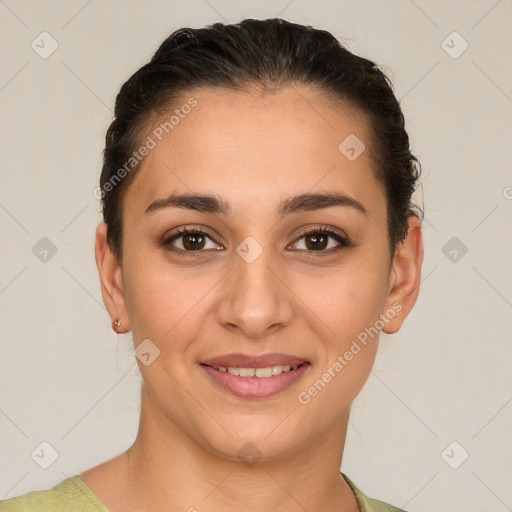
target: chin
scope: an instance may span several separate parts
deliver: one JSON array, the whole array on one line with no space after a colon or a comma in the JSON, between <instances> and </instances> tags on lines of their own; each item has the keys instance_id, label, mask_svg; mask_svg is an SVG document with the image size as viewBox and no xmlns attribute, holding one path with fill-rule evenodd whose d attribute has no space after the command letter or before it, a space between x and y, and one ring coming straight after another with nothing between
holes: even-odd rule
<instances>
[{"instance_id":1,"label":"chin","mask_svg":"<svg viewBox=\"0 0 512 512\"><path fill-rule=\"evenodd\" d=\"M219 426L213 427L203 434L207 444L214 453L230 459L236 459L243 462L261 460L270 461L284 456L290 452L300 448L306 441L303 429L292 420L291 416L287 418L287 414L280 414L279 417L267 413L260 415L254 414L243 417L239 416L231 421L225 417L219 417L219 422L226 430ZM212 436L214 432L218 434Z\"/></svg>"}]
</instances>

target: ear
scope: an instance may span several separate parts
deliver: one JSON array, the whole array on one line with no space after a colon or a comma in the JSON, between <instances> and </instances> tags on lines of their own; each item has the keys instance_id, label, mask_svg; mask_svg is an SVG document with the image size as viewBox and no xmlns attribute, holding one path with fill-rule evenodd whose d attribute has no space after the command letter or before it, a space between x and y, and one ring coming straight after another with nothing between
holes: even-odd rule
<instances>
[{"instance_id":1,"label":"ear","mask_svg":"<svg viewBox=\"0 0 512 512\"><path fill-rule=\"evenodd\" d=\"M386 323L382 330L389 334L397 332L414 305L418 297L421 275L421 266L423 259L423 246L421 226L420 220L415 216L408 217L408 230L406 238L397 245L393 259L390 275L388 295L386 299L385 307L385 311L394 310L396 315Z\"/></svg>"},{"instance_id":2,"label":"ear","mask_svg":"<svg viewBox=\"0 0 512 512\"><path fill-rule=\"evenodd\" d=\"M124 293L124 287L121 267L117 259L112 252L107 240L107 224L101 222L97 227L96 231L95 250L95 257L100 279L102 295L104 303L110 315L112 321L119 320L121 323L121 330L117 332L126 332L130 330L129 320L127 314Z\"/></svg>"}]
</instances>

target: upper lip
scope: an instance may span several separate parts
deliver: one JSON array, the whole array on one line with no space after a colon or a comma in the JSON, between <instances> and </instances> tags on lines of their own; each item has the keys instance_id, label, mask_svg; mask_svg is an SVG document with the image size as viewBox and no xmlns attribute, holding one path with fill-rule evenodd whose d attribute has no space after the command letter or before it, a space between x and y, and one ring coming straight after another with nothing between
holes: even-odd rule
<instances>
[{"instance_id":1,"label":"upper lip","mask_svg":"<svg viewBox=\"0 0 512 512\"><path fill-rule=\"evenodd\" d=\"M282 365L298 366L303 363L308 363L308 361L303 358L285 354L275 353L253 356L240 353L234 353L217 356L204 361L201 363L210 366L216 366L240 368L262 368L271 366Z\"/></svg>"}]
</instances>

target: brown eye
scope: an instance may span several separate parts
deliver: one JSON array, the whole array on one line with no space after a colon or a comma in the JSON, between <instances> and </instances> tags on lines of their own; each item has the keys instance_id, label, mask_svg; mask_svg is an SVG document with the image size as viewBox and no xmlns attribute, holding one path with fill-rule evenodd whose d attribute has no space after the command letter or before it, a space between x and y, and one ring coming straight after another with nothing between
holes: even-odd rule
<instances>
[{"instance_id":1,"label":"brown eye","mask_svg":"<svg viewBox=\"0 0 512 512\"><path fill-rule=\"evenodd\" d=\"M202 230L194 228L181 228L180 230L167 238L163 241L163 245L170 250L177 253L206 252L206 249L222 249L222 247L216 244L210 236ZM212 243L210 247L207 247L208 242Z\"/></svg>"},{"instance_id":2,"label":"brown eye","mask_svg":"<svg viewBox=\"0 0 512 512\"><path fill-rule=\"evenodd\" d=\"M183 238L182 245L188 250L196 250L204 248L205 244L205 239L204 235L196 233L186 234L181 236L182 240Z\"/></svg>"},{"instance_id":3,"label":"brown eye","mask_svg":"<svg viewBox=\"0 0 512 512\"><path fill-rule=\"evenodd\" d=\"M331 253L340 249L353 246L353 245L346 236L344 236L328 228L310 228L301 233L294 245L300 245L299 241L304 240L303 244L305 248L299 248L300 250L320 253ZM337 243L330 242L332 240Z\"/></svg>"},{"instance_id":4,"label":"brown eye","mask_svg":"<svg viewBox=\"0 0 512 512\"><path fill-rule=\"evenodd\" d=\"M306 245L309 250L324 249L327 247L328 243L329 236L328 236L323 233L314 234L305 236Z\"/></svg>"}]
</instances>

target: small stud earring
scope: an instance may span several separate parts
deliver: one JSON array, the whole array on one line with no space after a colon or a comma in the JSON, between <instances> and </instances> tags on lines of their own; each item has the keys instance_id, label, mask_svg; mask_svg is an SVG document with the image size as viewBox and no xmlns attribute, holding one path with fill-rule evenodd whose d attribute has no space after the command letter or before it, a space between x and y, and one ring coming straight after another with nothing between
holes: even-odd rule
<instances>
[{"instance_id":1,"label":"small stud earring","mask_svg":"<svg viewBox=\"0 0 512 512\"><path fill-rule=\"evenodd\" d=\"M122 323L118 320L116 320L112 322L113 328L116 331L120 328L121 324Z\"/></svg>"}]
</instances>

